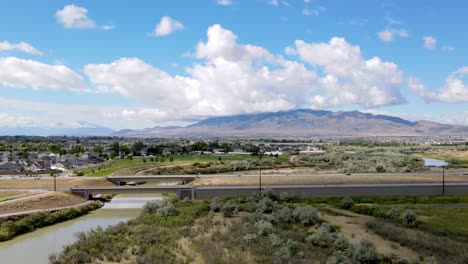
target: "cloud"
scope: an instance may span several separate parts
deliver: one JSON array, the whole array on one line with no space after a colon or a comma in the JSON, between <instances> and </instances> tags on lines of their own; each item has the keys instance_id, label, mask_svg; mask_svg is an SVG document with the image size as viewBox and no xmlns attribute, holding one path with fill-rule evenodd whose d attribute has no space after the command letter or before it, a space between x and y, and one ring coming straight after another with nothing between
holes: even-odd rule
<instances>
[{"instance_id":1,"label":"cloud","mask_svg":"<svg viewBox=\"0 0 468 264\"><path fill-rule=\"evenodd\" d=\"M0 112L0 125L3 129L4 128L29 127L36 127L41 126L41 123L37 119L26 116L22 116L8 113L4 113Z\"/></svg>"},{"instance_id":2,"label":"cloud","mask_svg":"<svg viewBox=\"0 0 468 264\"><path fill-rule=\"evenodd\" d=\"M319 6L319 7L312 9L305 7L302 12L304 15L311 16L309 15L317 16L326 11L326 8L322 6Z\"/></svg>"},{"instance_id":3,"label":"cloud","mask_svg":"<svg viewBox=\"0 0 468 264\"><path fill-rule=\"evenodd\" d=\"M359 47L350 45L346 40L334 37L327 43L306 43L300 40L296 40L295 45L295 49L288 49L289 53L297 54L302 60L313 66L322 66L325 73L325 77L321 79L319 84L322 88L322 93L310 99L311 105L315 108L332 107L357 104L366 107L375 107L387 105L401 104L406 102L405 98L401 95L400 90L403 83L403 75L396 64L389 62L384 62L380 58L376 57L367 60L363 58Z\"/></svg>"},{"instance_id":4,"label":"cloud","mask_svg":"<svg viewBox=\"0 0 468 264\"><path fill-rule=\"evenodd\" d=\"M100 92L111 92L134 98L147 105L156 106L173 115L195 117L227 115L241 113L284 110L294 108L298 104L304 104L308 102L303 95L310 95L314 91L312 86L317 77L315 73L309 71L300 63L285 60L270 53L264 48L248 44L243 46L238 44L236 35L218 25L213 25L208 29L206 42L201 42L196 46L195 56L205 61L200 64L195 64L187 70L187 76L172 75L137 58L123 58L108 64L91 64L86 66L84 71Z\"/></svg>"},{"instance_id":5,"label":"cloud","mask_svg":"<svg viewBox=\"0 0 468 264\"><path fill-rule=\"evenodd\" d=\"M117 27L114 25L104 25L100 27L102 31L103 30L106 31L115 29Z\"/></svg>"},{"instance_id":6,"label":"cloud","mask_svg":"<svg viewBox=\"0 0 468 264\"><path fill-rule=\"evenodd\" d=\"M52 127L73 128L86 126L86 122L116 129L129 128L140 129L157 125L184 125L194 122L191 120L190 122L184 121L182 117L164 114L161 114L161 110L154 108L113 106L101 105L84 105L69 103L63 103L57 102L51 103L23 100L0 98L0 127ZM79 120L86 120L85 124Z\"/></svg>"},{"instance_id":7,"label":"cloud","mask_svg":"<svg viewBox=\"0 0 468 264\"><path fill-rule=\"evenodd\" d=\"M82 77L65 66L63 65L50 65L35 61L22 59L14 57L0 57L0 84L4 86L20 88L31 88L35 90L42 89L51 89L55 90L60 89L68 89L76 91L87 91L86 85Z\"/></svg>"},{"instance_id":8,"label":"cloud","mask_svg":"<svg viewBox=\"0 0 468 264\"><path fill-rule=\"evenodd\" d=\"M405 101L399 91L402 81L402 74L395 64L381 61L378 57L364 61L358 47L352 46L343 39L335 38L328 43L306 43L296 40L296 48L290 48L289 52L297 54L303 61L324 69L326 75L321 77L314 71L308 69L302 62L287 60L281 55L275 55L262 47L249 44L239 44L236 35L231 31L223 28L219 25L213 25L207 29L207 40L197 43L194 56L201 61L186 69L186 75L172 75L138 58L123 58L107 64L90 64L85 66L84 71L99 93L115 93L138 100L154 110L143 112L125 112L126 117L148 115L195 119L210 116L219 116L246 113L284 110L302 107L331 107L355 104L370 107L401 103Z\"/></svg>"},{"instance_id":9,"label":"cloud","mask_svg":"<svg viewBox=\"0 0 468 264\"><path fill-rule=\"evenodd\" d=\"M404 29L385 29L377 34L380 40L381 40L385 42L390 42L394 40L396 36L397 37L407 37L409 36L408 32Z\"/></svg>"},{"instance_id":10,"label":"cloud","mask_svg":"<svg viewBox=\"0 0 468 264\"><path fill-rule=\"evenodd\" d=\"M42 56L44 54L43 53L35 48L31 45L25 42L16 43L16 44L5 41L1 42L0 43L0 51L20 51L31 54L36 55Z\"/></svg>"},{"instance_id":11,"label":"cloud","mask_svg":"<svg viewBox=\"0 0 468 264\"><path fill-rule=\"evenodd\" d=\"M424 42L424 47L427 49L434 49L436 48L437 40L435 37L431 36L425 36L422 38Z\"/></svg>"},{"instance_id":12,"label":"cloud","mask_svg":"<svg viewBox=\"0 0 468 264\"><path fill-rule=\"evenodd\" d=\"M217 0L217 4L219 5L226 6L232 5L232 1L230 0Z\"/></svg>"},{"instance_id":13,"label":"cloud","mask_svg":"<svg viewBox=\"0 0 468 264\"><path fill-rule=\"evenodd\" d=\"M455 48L450 46L443 46L442 45L441 50L445 52L450 52L455 51Z\"/></svg>"},{"instance_id":14,"label":"cloud","mask_svg":"<svg viewBox=\"0 0 468 264\"><path fill-rule=\"evenodd\" d=\"M398 25L403 24L400 21L393 18L387 15L386 17L385 15L385 20L387 21L388 25Z\"/></svg>"},{"instance_id":15,"label":"cloud","mask_svg":"<svg viewBox=\"0 0 468 264\"><path fill-rule=\"evenodd\" d=\"M468 74L468 67L462 67L457 70L451 74L447 78L444 86L438 89L438 93L428 90L417 78L410 78L408 84L409 89L415 94L421 97L428 103L436 101L440 102L451 103L464 103L468 102L468 86L464 82L463 78Z\"/></svg>"},{"instance_id":16,"label":"cloud","mask_svg":"<svg viewBox=\"0 0 468 264\"><path fill-rule=\"evenodd\" d=\"M274 6L278 6L279 5L279 1L277 0L273 0L269 1L269 4Z\"/></svg>"},{"instance_id":17,"label":"cloud","mask_svg":"<svg viewBox=\"0 0 468 264\"><path fill-rule=\"evenodd\" d=\"M165 36L173 33L176 31L182 30L184 27L182 23L168 16L165 16L161 18L160 23L155 26L155 31L151 34L154 36Z\"/></svg>"},{"instance_id":18,"label":"cloud","mask_svg":"<svg viewBox=\"0 0 468 264\"><path fill-rule=\"evenodd\" d=\"M72 29L73 28L83 29L90 28L94 28L96 25L94 21L90 19L87 15L88 11L87 9L82 7L77 6L73 5L74 4L65 6L62 10L58 10L55 15L58 22L66 28Z\"/></svg>"}]
</instances>

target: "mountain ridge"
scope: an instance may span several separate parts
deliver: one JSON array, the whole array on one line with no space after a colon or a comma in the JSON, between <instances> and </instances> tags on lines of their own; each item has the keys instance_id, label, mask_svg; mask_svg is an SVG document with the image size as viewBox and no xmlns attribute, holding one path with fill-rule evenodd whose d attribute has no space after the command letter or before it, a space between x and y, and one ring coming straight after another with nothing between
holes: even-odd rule
<instances>
[{"instance_id":1,"label":"mountain ridge","mask_svg":"<svg viewBox=\"0 0 468 264\"><path fill-rule=\"evenodd\" d=\"M285 111L234 115L208 118L184 127L163 127L157 126L150 129L126 131L119 131L113 134L123 136L159 136L163 137L170 136L274 136L380 136L407 136L440 135L468 134L468 126L439 124L439 123L425 120L417 121L411 121L398 117L386 115L366 113L358 111L339 111L335 112L326 110L298 109Z\"/></svg>"}]
</instances>

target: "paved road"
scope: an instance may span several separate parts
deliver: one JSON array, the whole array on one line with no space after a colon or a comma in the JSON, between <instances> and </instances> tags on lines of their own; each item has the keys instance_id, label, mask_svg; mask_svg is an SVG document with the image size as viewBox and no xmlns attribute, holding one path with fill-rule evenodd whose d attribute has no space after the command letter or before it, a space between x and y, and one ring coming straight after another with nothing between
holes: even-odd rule
<instances>
[{"instance_id":1,"label":"paved road","mask_svg":"<svg viewBox=\"0 0 468 264\"><path fill-rule=\"evenodd\" d=\"M392 184L341 184L319 185L273 185L268 187L278 193L286 192L308 198L323 197L368 196L410 196L433 195L440 195L443 191L447 194L468 194L468 181L461 183L446 183L444 189L441 184L435 183ZM184 197L188 196L194 199L210 199L214 197L218 197L238 195L248 195L258 191L259 185L239 186L205 186L174 185L170 186L131 186L109 187L88 187L70 188L71 192L85 196L100 194L139 193L155 193L174 192Z\"/></svg>"}]
</instances>

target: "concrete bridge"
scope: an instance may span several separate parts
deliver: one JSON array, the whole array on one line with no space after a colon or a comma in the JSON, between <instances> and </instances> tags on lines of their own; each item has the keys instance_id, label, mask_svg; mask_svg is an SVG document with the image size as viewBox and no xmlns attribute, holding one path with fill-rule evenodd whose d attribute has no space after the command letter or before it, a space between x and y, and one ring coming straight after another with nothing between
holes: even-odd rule
<instances>
[{"instance_id":1,"label":"concrete bridge","mask_svg":"<svg viewBox=\"0 0 468 264\"><path fill-rule=\"evenodd\" d=\"M106 179L114 184L119 185L117 186L125 185L130 182L175 182L179 181L183 184L185 184L189 183L193 181L197 178L197 175L170 175L150 176L128 175L130 176L110 176L106 177Z\"/></svg>"},{"instance_id":2,"label":"concrete bridge","mask_svg":"<svg viewBox=\"0 0 468 264\"><path fill-rule=\"evenodd\" d=\"M468 182L463 182L459 183L447 183L444 187L438 183L387 184L346 184L324 185L273 185L268 187L278 193L286 192L290 194L294 194L306 198L331 197L362 196L417 196L451 194L468 194ZM120 194L165 193L174 193L181 198L188 197L192 199L210 199L216 197L243 195L249 195L259 191L259 186L200 186L178 185L168 185L166 186L131 186L109 187L84 187L70 188L70 192L89 199L95 195L100 194Z\"/></svg>"},{"instance_id":3,"label":"concrete bridge","mask_svg":"<svg viewBox=\"0 0 468 264\"><path fill-rule=\"evenodd\" d=\"M72 193L81 196L87 199L90 199L97 195L104 194L143 194L166 193L174 193L181 198L187 197L192 198L192 187L187 185L166 185L164 186L135 186L103 187L73 187L68 190Z\"/></svg>"}]
</instances>

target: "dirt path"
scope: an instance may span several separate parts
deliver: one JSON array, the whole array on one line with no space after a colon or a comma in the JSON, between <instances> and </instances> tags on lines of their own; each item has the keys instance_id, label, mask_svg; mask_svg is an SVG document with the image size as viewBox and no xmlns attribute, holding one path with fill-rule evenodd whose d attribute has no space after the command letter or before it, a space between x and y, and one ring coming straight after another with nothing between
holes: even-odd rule
<instances>
[{"instance_id":1,"label":"dirt path","mask_svg":"<svg viewBox=\"0 0 468 264\"><path fill-rule=\"evenodd\" d=\"M25 194L20 196L16 198L15 197L11 197L11 199L4 201L0 202L0 208L3 206L14 203L18 202L25 201L32 199L39 198L43 196L46 196L50 194L50 192L45 192L39 191L37 192L32 192L29 194Z\"/></svg>"},{"instance_id":2,"label":"dirt path","mask_svg":"<svg viewBox=\"0 0 468 264\"><path fill-rule=\"evenodd\" d=\"M66 209L75 208L88 205L94 202L92 201L85 201L78 204L76 204L65 206L57 207L42 209L31 210L20 212L4 214L0 214L0 219L3 218L18 216L32 214L32 213L47 212L52 212Z\"/></svg>"},{"instance_id":3,"label":"dirt path","mask_svg":"<svg viewBox=\"0 0 468 264\"><path fill-rule=\"evenodd\" d=\"M400 256L410 260L417 260L419 257L418 253L406 247L402 247L396 243L387 240L368 230L364 227L364 223L374 218L372 217L358 214L351 212L328 207L327 209L331 210L338 215L333 215L322 212L321 218L330 223L341 227L341 233L354 244L358 244L362 239L366 239L375 244L381 254L387 257Z\"/></svg>"},{"instance_id":4,"label":"dirt path","mask_svg":"<svg viewBox=\"0 0 468 264\"><path fill-rule=\"evenodd\" d=\"M42 194L36 195L32 197L26 197L21 199L13 200L0 206L0 215L5 215L10 214L21 213L38 210L44 210L61 207L68 206L73 206L84 202L84 199L80 197L66 193L60 192L47 192Z\"/></svg>"}]
</instances>

